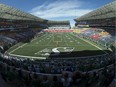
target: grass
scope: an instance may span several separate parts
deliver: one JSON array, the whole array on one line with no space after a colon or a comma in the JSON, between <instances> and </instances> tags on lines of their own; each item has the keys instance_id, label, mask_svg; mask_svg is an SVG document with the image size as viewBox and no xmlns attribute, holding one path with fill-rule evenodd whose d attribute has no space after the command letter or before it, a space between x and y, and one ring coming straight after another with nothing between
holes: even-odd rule
<instances>
[{"instance_id":1,"label":"grass","mask_svg":"<svg viewBox=\"0 0 116 87\"><path fill-rule=\"evenodd\" d=\"M17 46L18 45L16 45L10 49L9 50L8 52L11 54L19 55L23 56L40 57L62 57L60 56L67 57L76 57L89 56L105 54L107 50L107 49L104 48L94 43L75 36L73 33L47 33L39 37L34 39L29 43L24 43ZM57 50L61 53L57 55L53 55L53 54L57 54L53 52L54 47L55 48L57 48Z\"/></svg>"}]
</instances>

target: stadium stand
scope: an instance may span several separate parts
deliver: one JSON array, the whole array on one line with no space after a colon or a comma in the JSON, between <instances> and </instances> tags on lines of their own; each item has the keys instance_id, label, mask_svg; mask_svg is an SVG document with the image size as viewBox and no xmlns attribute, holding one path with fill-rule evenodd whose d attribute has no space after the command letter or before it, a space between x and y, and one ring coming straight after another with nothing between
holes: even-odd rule
<instances>
[{"instance_id":1,"label":"stadium stand","mask_svg":"<svg viewBox=\"0 0 116 87\"><path fill-rule=\"evenodd\" d=\"M109 32L111 35L115 35L115 25L116 27L115 18L115 11L116 13L115 6L116 2L115 1L110 3L106 5L105 5L102 7L89 13L84 15L79 18L75 19L76 23L76 25L81 24L79 23L83 24L83 22L87 24L91 27L95 28L99 28L104 29L104 30Z\"/></svg>"},{"instance_id":2,"label":"stadium stand","mask_svg":"<svg viewBox=\"0 0 116 87\"><path fill-rule=\"evenodd\" d=\"M69 21L50 21L50 20L46 23L48 24L48 28L51 29L55 29L59 30L62 29L60 30L64 29L62 30L69 29L71 28L70 23Z\"/></svg>"},{"instance_id":3,"label":"stadium stand","mask_svg":"<svg viewBox=\"0 0 116 87\"><path fill-rule=\"evenodd\" d=\"M115 25L114 21L115 15L114 16L115 9L114 11L114 6L116 2L114 1L102 7L83 16L75 20L77 26L79 21L80 22L89 21L90 28L85 28L83 29L82 27L76 30L72 30L70 29L70 25L68 21L60 22L51 21L43 19L37 17L19 10L9 6L2 4L0 4L0 75L1 79L5 81L9 86L14 87L110 87L111 85L115 85L114 81L116 80L115 75L115 49L114 34L112 34L109 28L111 27L114 32L114 30ZM20 57L7 54L7 50L14 45L19 43L20 42L30 42L33 38L38 37L47 32L70 32L82 38L84 38L97 43L98 44L105 46L106 48L110 48L112 50L110 53L98 56L86 57L67 59L62 59L64 58L58 59L53 59L39 60ZM97 29L105 29L105 31L100 31ZM106 27L108 27L108 31L107 32ZM61 30L58 29L60 28ZM44 29L46 30L41 30Z\"/></svg>"}]
</instances>

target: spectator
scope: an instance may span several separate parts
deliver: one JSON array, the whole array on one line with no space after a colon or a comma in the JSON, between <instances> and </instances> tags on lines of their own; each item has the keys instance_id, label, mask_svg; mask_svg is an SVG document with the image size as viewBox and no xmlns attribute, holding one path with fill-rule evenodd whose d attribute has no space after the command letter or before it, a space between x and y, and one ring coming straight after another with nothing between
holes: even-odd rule
<instances>
[{"instance_id":1,"label":"spectator","mask_svg":"<svg viewBox=\"0 0 116 87\"><path fill-rule=\"evenodd\" d=\"M57 77L58 76L53 76L51 87L60 87L60 83Z\"/></svg>"},{"instance_id":2,"label":"spectator","mask_svg":"<svg viewBox=\"0 0 116 87\"><path fill-rule=\"evenodd\" d=\"M69 77L68 73L64 73L62 79L61 77L61 82L63 86L64 87L71 87L72 79L73 78Z\"/></svg>"},{"instance_id":3,"label":"spectator","mask_svg":"<svg viewBox=\"0 0 116 87\"><path fill-rule=\"evenodd\" d=\"M44 87L50 87L51 86L50 81L49 81L47 76L43 76L43 81L42 79L41 86Z\"/></svg>"},{"instance_id":4,"label":"spectator","mask_svg":"<svg viewBox=\"0 0 116 87\"><path fill-rule=\"evenodd\" d=\"M32 86L35 87L42 87L41 83L42 81L41 77L38 77L38 75L34 73L32 82Z\"/></svg>"}]
</instances>

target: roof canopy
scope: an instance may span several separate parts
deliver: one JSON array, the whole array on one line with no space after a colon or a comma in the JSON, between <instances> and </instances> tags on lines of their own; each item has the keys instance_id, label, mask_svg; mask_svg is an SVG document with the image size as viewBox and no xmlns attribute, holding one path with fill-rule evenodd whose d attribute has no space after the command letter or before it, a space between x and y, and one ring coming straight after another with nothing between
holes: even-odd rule
<instances>
[{"instance_id":1,"label":"roof canopy","mask_svg":"<svg viewBox=\"0 0 116 87\"><path fill-rule=\"evenodd\" d=\"M71 24L70 23L69 21L53 21L40 18L25 12L10 6L3 4L0 3L0 18L3 19L16 20L24 20L37 21L46 23L51 24L65 24L63 23L67 24Z\"/></svg>"},{"instance_id":2,"label":"roof canopy","mask_svg":"<svg viewBox=\"0 0 116 87\"><path fill-rule=\"evenodd\" d=\"M88 20L96 19L100 19L109 18L116 17L115 14L116 16L115 12L116 14L116 8L115 4L116 6L116 1L114 1L110 3L106 5L105 5L102 7L96 10L89 12L89 13L82 16L76 19L73 20L77 21Z\"/></svg>"},{"instance_id":3,"label":"roof canopy","mask_svg":"<svg viewBox=\"0 0 116 87\"><path fill-rule=\"evenodd\" d=\"M28 13L24 12L20 10L7 5L3 4L0 3L0 18L9 19L13 20L11 19L18 20L28 20L41 21L45 21L43 20L45 19L39 18Z\"/></svg>"}]
</instances>

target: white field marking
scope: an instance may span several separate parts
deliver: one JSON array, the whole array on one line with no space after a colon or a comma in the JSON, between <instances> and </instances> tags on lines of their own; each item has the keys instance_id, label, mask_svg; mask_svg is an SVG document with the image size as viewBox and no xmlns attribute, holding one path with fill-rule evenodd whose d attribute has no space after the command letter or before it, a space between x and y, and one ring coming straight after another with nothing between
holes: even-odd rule
<instances>
[{"instance_id":1,"label":"white field marking","mask_svg":"<svg viewBox=\"0 0 116 87\"><path fill-rule=\"evenodd\" d=\"M59 41L55 41L55 38L53 38L53 41L54 42L62 42L62 36L61 38L62 34L60 34L61 39ZM56 35L54 35L53 33L53 37Z\"/></svg>"},{"instance_id":2,"label":"white field marking","mask_svg":"<svg viewBox=\"0 0 116 87\"><path fill-rule=\"evenodd\" d=\"M52 40L53 39L49 40L49 41L46 45L48 45ZM53 38L52 36L54 35L50 35L49 37L51 37L48 39ZM43 39L45 40L48 36L45 38ZM41 45L41 46L45 46L43 45ZM40 46L40 45L39 45L39 46Z\"/></svg>"},{"instance_id":3,"label":"white field marking","mask_svg":"<svg viewBox=\"0 0 116 87\"><path fill-rule=\"evenodd\" d=\"M24 43L26 44L23 44L10 52L8 53L10 54L22 47L28 44L29 43ZM37 39L39 38L35 38L30 42L32 42ZM42 36L43 38L46 34L43 36Z\"/></svg>"},{"instance_id":4,"label":"white field marking","mask_svg":"<svg viewBox=\"0 0 116 87\"><path fill-rule=\"evenodd\" d=\"M45 37L39 40L39 42L41 42L49 39L47 39L48 37L48 35L45 36Z\"/></svg>"},{"instance_id":5,"label":"white field marking","mask_svg":"<svg viewBox=\"0 0 116 87\"><path fill-rule=\"evenodd\" d=\"M43 37L42 40L46 41L48 38L49 40L51 35L47 35L44 39Z\"/></svg>"},{"instance_id":6,"label":"white field marking","mask_svg":"<svg viewBox=\"0 0 116 87\"><path fill-rule=\"evenodd\" d=\"M31 40L32 43L34 41L39 38L34 38L36 39Z\"/></svg>"},{"instance_id":7,"label":"white field marking","mask_svg":"<svg viewBox=\"0 0 116 87\"><path fill-rule=\"evenodd\" d=\"M48 34L43 35L45 36L40 37L38 41L35 43L39 43L38 44L47 38L48 38ZM27 45L30 46L32 45ZM37 39L38 39L38 38L37 37Z\"/></svg>"},{"instance_id":8,"label":"white field marking","mask_svg":"<svg viewBox=\"0 0 116 87\"><path fill-rule=\"evenodd\" d=\"M48 34L44 34L43 36L34 38L31 42L32 43L34 41L36 41L36 43L39 43L35 40L39 39L39 42L41 42L41 40L44 36L44 39L47 35Z\"/></svg>"},{"instance_id":9,"label":"white field marking","mask_svg":"<svg viewBox=\"0 0 116 87\"><path fill-rule=\"evenodd\" d=\"M42 42L42 40L44 40L49 37L47 36L50 34L46 34L38 38L34 38L36 39L40 39L36 42ZM34 40L33 39L33 41L34 41Z\"/></svg>"},{"instance_id":10,"label":"white field marking","mask_svg":"<svg viewBox=\"0 0 116 87\"><path fill-rule=\"evenodd\" d=\"M61 42L63 42L63 35L62 32L60 38L61 36Z\"/></svg>"},{"instance_id":11,"label":"white field marking","mask_svg":"<svg viewBox=\"0 0 116 87\"><path fill-rule=\"evenodd\" d=\"M53 34L49 37L51 37L51 41L50 39L49 42L45 45L48 46L53 39L54 42L54 34ZM37 54L40 53L41 50L35 53L33 54ZM45 47L44 49L46 49ZM51 46L51 45L50 44L50 46Z\"/></svg>"},{"instance_id":12,"label":"white field marking","mask_svg":"<svg viewBox=\"0 0 116 87\"><path fill-rule=\"evenodd\" d=\"M40 39L46 36L47 34L42 35L44 36L39 37L39 39ZM31 41L32 42L38 39L38 37L35 38Z\"/></svg>"},{"instance_id":13,"label":"white field marking","mask_svg":"<svg viewBox=\"0 0 116 87\"><path fill-rule=\"evenodd\" d=\"M40 53L41 49L40 51L38 51L35 53L33 54L37 54ZM50 43L52 40L53 39L49 40L49 41L46 45ZM39 46L37 45L28 45L31 46ZM47 35L44 39L48 37ZM50 38L53 38L51 35ZM38 45L41 46L45 46L43 45ZM46 49L45 47L44 49Z\"/></svg>"},{"instance_id":14,"label":"white field marking","mask_svg":"<svg viewBox=\"0 0 116 87\"><path fill-rule=\"evenodd\" d=\"M61 36L61 43L63 40L63 35L62 32L60 38Z\"/></svg>"},{"instance_id":15,"label":"white field marking","mask_svg":"<svg viewBox=\"0 0 116 87\"><path fill-rule=\"evenodd\" d=\"M67 34L68 36L68 37L72 38L73 41L77 43L77 42L71 35ZM77 46L77 45L76 44L76 46Z\"/></svg>"},{"instance_id":16,"label":"white field marking","mask_svg":"<svg viewBox=\"0 0 116 87\"><path fill-rule=\"evenodd\" d=\"M44 48L44 49L39 51L33 54L38 54L44 50L49 48ZM41 54L40 53L40 55L41 55Z\"/></svg>"},{"instance_id":17,"label":"white field marking","mask_svg":"<svg viewBox=\"0 0 116 87\"><path fill-rule=\"evenodd\" d=\"M80 39L88 43L93 46L106 53L107 55L108 53L101 48L88 41L82 38L78 37ZM71 34L74 36L76 35Z\"/></svg>"},{"instance_id":18,"label":"white field marking","mask_svg":"<svg viewBox=\"0 0 116 87\"><path fill-rule=\"evenodd\" d=\"M77 40L76 40L70 35L69 35L74 41L74 42L78 43Z\"/></svg>"},{"instance_id":19,"label":"white field marking","mask_svg":"<svg viewBox=\"0 0 116 87\"><path fill-rule=\"evenodd\" d=\"M78 46L85 46L85 45L79 45L79 44L81 44L81 42L77 42L78 40L75 40L74 37L72 37L71 35L69 35L73 39L74 42L76 42L78 44ZM86 46L88 46L87 44ZM76 45L77 46L77 45ZM91 46L91 45L90 46Z\"/></svg>"},{"instance_id":20,"label":"white field marking","mask_svg":"<svg viewBox=\"0 0 116 87\"><path fill-rule=\"evenodd\" d=\"M50 41L46 44L49 45L52 40L54 39L54 35L52 34L51 40L48 40Z\"/></svg>"},{"instance_id":21,"label":"white field marking","mask_svg":"<svg viewBox=\"0 0 116 87\"><path fill-rule=\"evenodd\" d=\"M39 57L27 56L20 55L11 54L9 55L14 56L18 57L16 56L20 57L29 58L42 59L46 59L48 57ZM97 57L102 56L107 54L101 54L103 55L98 55L85 57L78 57L79 58L83 58L94 57L99 56ZM66 58L68 59L77 58L77 57L68 57L70 58Z\"/></svg>"},{"instance_id":22,"label":"white field marking","mask_svg":"<svg viewBox=\"0 0 116 87\"><path fill-rule=\"evenodd\" d=\"M12 53L13 52L26 45L27 43L24 44L18 47L10 52L8 53Z\"/></svg>"},{"instance_id":23,"label":"white field marking","mask_svg":"<svg viewBox=\"0 0 116 87\"><path fill-rule=\"evenodd\" d=\"M52 52L54 52L58 54L61 52L56 48L54 48L53 47Z\"/></svg>"},{"instance_id":24,"label":"white field marking","mask_svg":"<svg viewBox=\"0 0 116 87\"><path fill-rule=\"evenodd\" d=\"M68 44L66 40L65 41L65 36L63 37L65 44L66 42L67 47L68 45Z\"/></svg>"},{"instance_id":25,"label":"white field marking","mask_svg":"<svg viewBox=\"0 0 116 87\"><path fill-rule=\"evenodd\" d=\"M40 42L45 39L49 37L47 37L48 35L49 34L45 34L45 35L39 38L39 42ZM38 38L37 37L37 39L38 39Z\"/></svg>"},{"instance_id":26,"label":"white field marking","mask_svg":"<svg viewBox=\"0 0 116 87\"><path fill-rule=\"evenodd\" d=\"M38 44L38 42L35 43Z\"/></svg>"},{"instance_id":27,"label":"white field marking","mask_svg":"<svg viewBox=\"0 0 116 87\"><path fill-rule=\"evenodd\" d=\"M25 45L28 47L33 47L31 46L35 47L38 47L37 43L36 45ZM77 45L80 46L86 46L91 47L91 45ZM47 47L51 47L53 45L47 45ZM72 46L78 46L76 45L69 45ZM38 45L41 46L45 46L43 45Z\"/></svg>"},{"instance_id":28,"label":"white field marking","mask_svg":"<svg viewBox=\"0 0 116 87\"><path fill-rule=\"evenodd\" d=\"M33 54L36 54L40 53L41 49L40 51L38 51L35 53ZM48 45L52 40L52 39L49 41L50 42L46 44ZM50 38L53 38L51 35ZM43 46L42 44L41 46ZM44 49L46 49L45 47ZM45 39L45 38L44 37L44 39ZM39 44L39 46L40 46L40 45Z\"/></svg>"},{"instance_id":29,"label":"white field marking","mask_svg":"<svg viewBox=\"0 0 116 87\"><path fill-rule=\"evenodd\" d=\"M10 54L13 52L26 45L27 44L29 43L26 43L18 47L10 52L8 53L11 55L22 57L29 57L34 58L38 58L38 57L26 56L20 55ZM43 36L41 38L44 37L44 39L46 38L44 36L47 36L45 35ZM36 38L31 41L34 41L35 39L39 39L37 38ZM48 44L53 40L51 39ZM30 45L29 44L29 46L30 46ZM45 59L45 58L44 57L44 59Z\"/></svg>"},{"instance_id":30,"label":"white field marking","mask_svg":"<svg viewBox=\"0 0 116 87\"><path fill-rule=\"evenodd\" d=\"M68 40L69 37L68 34L66 36ZM65 41L69 42L67 40ZM67 42L67 44L68 44L68 43ZM70 44L70 46L71 46L71 45ZM74 45L73 44L73 46L74 46Z\"/></svg>"},{"instance_id":31,"label":"white field marking","mask_svg":"<svg viewBox=\"0 0 116 87\"><path fill-rule=\"evenodd\" d=\"M53 34L52 33L51 40L49 40L49 41L46 45L46 46L51 42L53 38ZM37 54L41 52L43 50L40 50L35 53L33 54ZM46 49L45 47L44 49ZM42 44L42 46L43 46L43 45Z\"/></svg>"},{"instance_id":32,"label":"white field marking","mask_svg":"<svg viewBox=\"0 0 116 87\"><path fill-rule=\"evenodd\" d=\"M36 57L30 56L18 55L8 53L12 56L15 56L20 57L29 58L42 59L46 59L46 57Z\"/></svg>"}]
</instances>

